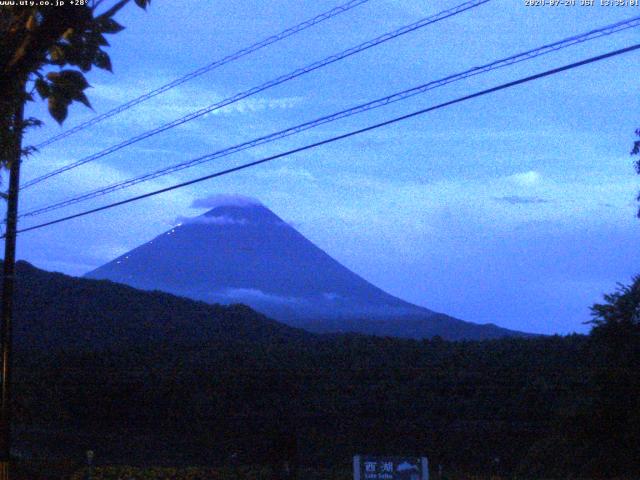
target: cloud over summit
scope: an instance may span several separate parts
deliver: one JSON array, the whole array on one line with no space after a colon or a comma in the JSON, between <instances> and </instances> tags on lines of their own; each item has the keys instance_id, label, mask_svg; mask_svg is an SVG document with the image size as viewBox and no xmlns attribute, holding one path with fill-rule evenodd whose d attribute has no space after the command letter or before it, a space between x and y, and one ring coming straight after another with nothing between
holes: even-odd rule
<instances>
[{"instance_id":1,"label":"cloud over summit","mask_svg":"<svg viewBox=\"0 0 640 480\"><path fill-rule=\"evenodd\" d=\"M198 224L221 225L245 225L249 224L248 220L244 219L239 219L233 218L226 216L206 216L190 217L178 216L175 220L174 224L181 225Z\"/></svg>"},{"instance_id":2,"label":"cloud over summit","mask_svg":"<svg viewBox=\"0 0 640 480\"><path fill-rule=\"evenodd\" d=\"M262 206L263 204L257 199L251 197L235 194L215 194L202 198L196 199L191 203L191 208L206 208L211 209L226 206L244 207L257 206Z\"/></svg>"}]
</instances>

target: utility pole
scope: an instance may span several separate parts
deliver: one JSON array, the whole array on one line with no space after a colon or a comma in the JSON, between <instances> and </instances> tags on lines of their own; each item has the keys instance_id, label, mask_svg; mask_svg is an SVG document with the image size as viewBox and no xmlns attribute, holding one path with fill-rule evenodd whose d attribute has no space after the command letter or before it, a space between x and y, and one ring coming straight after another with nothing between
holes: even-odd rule
<instances>
[{"instance_id":1,"label":"utility pole","mask_svg":"<svg viewBox=\"0 0 640 480\"><path fill-rule=\"evenodd\" d=\"M17 94L13 96L14 106L5 110L13 113L11 120L11 127L12 141L11 150L7 153L9 164L9 188L7 198L7 212L5 238L5 249L3 267L3 275L0 336L2 362L1 367L0 414L0 480L10 480L11 418L11 372L13 298L15 278L15 259L20 166L22 154L22 135L24 124L24 83L20 82Z\"/></svg>"}]
</instances>

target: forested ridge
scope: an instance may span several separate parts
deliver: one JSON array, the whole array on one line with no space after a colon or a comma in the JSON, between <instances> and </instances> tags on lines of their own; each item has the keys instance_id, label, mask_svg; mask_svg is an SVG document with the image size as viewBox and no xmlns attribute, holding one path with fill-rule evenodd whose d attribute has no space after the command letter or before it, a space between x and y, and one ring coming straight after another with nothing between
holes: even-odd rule
<instances>
[{"instance_id":1,"label":"forested ridge","mask_svg":"<svg viewBox=\"0 0 640 480\"><path fill-rule=\"evenodd\" d=\"M16 359L16 440L25 452L80 458L84 449L93 448L100 462L148 465L226 465L231 459L242 464L267 464L284 455L295 457L301 466L336 466L347 469L354 453L429 455L432 466L443 465L443 472L513 475L535 478L638 478L640 437L639 393L640 339L637 317L605 308L607 304L634 304L627 298L638 289L607 299L591 334L478 341L449 342L438 338L420 341L353 335L313 335L283 326L241 306L219 307L184 300L182 313L168 311L183 300L165 294L142 292L110 283L75 279L77 289L95 289L88 297L117 302L123 325L107 321L90 301L80 313L57 306L64 313L66 330L31 331L32 344L22 343ZM90 344L91 336L81 335L85 343L37 341L38 336L53 339L78 335L70 317L95 311L96 321L87 326L98 339L129 332L130 341ZM25 266L18 298L44 297L42 288L60 289L61 277ZM201 334L181 335L170 326L175 314L178 327L185 312L205 312L199 322L208 325ZM152 322L156 314L165 330L138 330L125 324ZM151 313L148 318L138 311L142 304Z\"/></svg>"}]
</instances>

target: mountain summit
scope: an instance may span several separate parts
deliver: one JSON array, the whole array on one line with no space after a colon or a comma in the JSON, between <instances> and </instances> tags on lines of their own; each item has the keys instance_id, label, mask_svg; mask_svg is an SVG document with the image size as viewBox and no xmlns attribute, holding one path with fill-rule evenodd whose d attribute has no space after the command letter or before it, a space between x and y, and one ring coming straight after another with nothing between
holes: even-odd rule
<instances>
[{"instance_id":1,"label":"mountain summit","mask_svg":"<svg viewBox=\"0 0 640 480\"><path fill-rule=\"evenodd\" d=\"M110 280L146 290L155 289L213 303L246 303L276 318L307 317L335 317L361 315L376 316L415 313L421 309L388 294L363 279L340 264L304 237L270 210L257 202L221 205L198 217L183 220L174 228L88 274L92 278Z\"/></svg>"},{"instance_id":2,"label":"mountain summit","mask_svg":"<svg viewBox=\"0 0 640 480\"><path fill-rule=\"evenodd\" d=\"M481 326L461 321L406 302L381 290L336 261L259 202L245 197L221 197L213 202L214 208L195 218L181 219L178 225L144 244L87 274L90 278L110 280L146 290L159 290L211 303L244 303L274 318L292 325L305 327L315 331L352 331L414 337L440 335L446 338L487 338L515 333L491 325ZM460 332L450 336L446 331L448 322L450 330ZM463 333L465 324L474 332ZM407 332L406 321L411 325Z\"/></svg>"}]
</instances>

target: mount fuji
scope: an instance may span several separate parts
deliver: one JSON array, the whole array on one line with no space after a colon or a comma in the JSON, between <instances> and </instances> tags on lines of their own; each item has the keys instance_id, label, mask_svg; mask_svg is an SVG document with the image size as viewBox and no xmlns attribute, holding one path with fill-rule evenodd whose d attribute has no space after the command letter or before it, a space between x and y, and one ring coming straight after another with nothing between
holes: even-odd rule
<instances>
[{"instance_id":1,"label":"mount fuji","mask_svg":"<svg viewBox=\"0 0 640 480\"><path fill-rule=\"evenodd\" d=\"M449 339L468 339L491 338L523 334L498 327L492 324L481 325L462 321L407 302L385 292L343 266L258 201L245 197L220 196L210 211L198 217L183 219L177 226L110 262L86 274L88 278L109 280L145 290L158 290L210 303L243 303L284 323L316 332L351 332L412 338L425 338L437 335Z\"/></svg>"}]
</instances>

